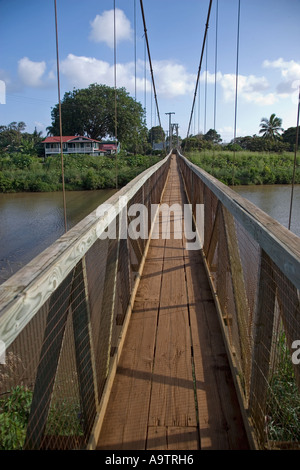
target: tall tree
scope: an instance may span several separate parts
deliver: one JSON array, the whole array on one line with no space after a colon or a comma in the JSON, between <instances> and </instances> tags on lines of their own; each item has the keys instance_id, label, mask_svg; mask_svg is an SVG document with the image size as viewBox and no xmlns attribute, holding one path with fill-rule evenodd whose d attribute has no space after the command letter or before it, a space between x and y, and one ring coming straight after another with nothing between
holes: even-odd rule
<instances>
[{"instance_id":1,"label":"tall tree","mask_svg":"<svg viewBox=\"0 0 300 470\"><path fill-rule=\"evenodd\" d=\"M148 133L148 142L151 143L155 143L164 142L165 138L165 133L162 127L160 126L155 126L151 128Z\"/></svg>"},{"instance_id":2,"label":"tall tree","mask_svg":"<svg viewBox=\"0 0 300 470\"><path fill-rule=\"evenodd\" d=\"M100 140L104 138L117 138L125 147L133 141L146 138L145 129L145 116L141 103L135 101L127 92L124 87L117 89L117 136L115 136L115 89L105 85L91 84L88 88L75 90L65 93L64 97L61 103L62 121L62 127L63 135L81 135ZM52 123L47 129L49 135L59 135L59 109L57 104L51 111Z\"/></svg>"},{"instance_id":3,"label":"tall tree","mask_svg":"<svg viewBox=\"0 0 300 470\"><path fill-rule=\"evenodd\" d=\"M284 142L288 143L290 147L290 151L292 151L295 149L296 141L297 127L291 127L289 128L283 132L282 136L283 142ZM300 127L299 126L299 130L298 133L300 131Z\"/></svg>"},{"instance_id":4,"label":"tall tree","mask_svg":"<svg viewBox=\"0 0 300 470\"><path fill-rule=\"evenodd\" d=\"M204 135L204 139L208 141L215 143L213 144L217 144L221 142L222 142L222 137L221 139L220 133L219 135L215 129L211 129Z\"/></svg>"},{"instance_id":5,"label":"tall tree","mask_svg":"<svg viewBox=\"0 0 300 470\"><path fill-rule=\"evenodd\" d=\"M262 118L261 121L260 125L261 129L260 129L259 133L262 134L262 137L270 139L276 139L281 136L280 135L280 131L283 131L282 124L282 119L278 117L276 117L275 113L271 114L270 119L266 118Z\"/></svg>"}]
</instances>

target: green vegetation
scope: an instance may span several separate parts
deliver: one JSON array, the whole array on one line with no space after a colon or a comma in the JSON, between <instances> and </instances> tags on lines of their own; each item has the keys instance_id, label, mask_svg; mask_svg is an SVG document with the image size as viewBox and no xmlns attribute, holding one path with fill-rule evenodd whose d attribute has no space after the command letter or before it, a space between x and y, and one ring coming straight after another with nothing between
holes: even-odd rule
<instances>
[{"instance_id":1,"label":"green vegetation","mask_svg":"<svg viewBox=\"0 0 300 470\"><path fill-rule=\"evenodd\" d=\"M24 153L6 153L0 154L0 192L24 192L28 191L35 192L57 191L62 189L61 164L61 160L60 155L48 157L45 161L41 158ZM89 190L114 188L116 179L116 162L115 157L105 156L71 155L64 156L64 164L65 186L66 190ZM160 155L152 155L144 156L140 155L128 156L121 153L117 158L117 162L118 184L120 187L125 185L137 175L155 163L160 159Z\"/></svg>"},{"instance_id":2,"label":"green vegetation","mask_svg":"<svg viewBox=\"0 0 300 470\"><path fill-rule=\"evenodd\" d=\"M123 87L116 90L112 87L100 84L91 84L88 88L82 89L75 89L71 92L66 92L61 103L62 127L62 133L67 136L76 135L86 136L98 140L102 140L108 136L115 137L121 142L122 148L128 151L143 153L143 144L147 142L147 129L145 123L145 112L141 104L133 99ZM47 129L50 134L56 136L60 135L59 116L59 107L57 104L51 111L52 123ZM116 131L115 114L115 101L117 110L117 136L115 136Z\"/></svg>"},{"instance_id":3,"label":"green vegetation","mask_svg":"<svg viewBox=\"0 0 300 470\"><path fill-rule=\"evenodd\" d=\"M0 450L22 450L25 441L27 425L29 416L33 393L31 390L23 386L16 386L0 400ZM51 405L47 422L46 433L49 436L79 436L83 435L82 427L80 421L80 408L79 403L75 400L65 399Z\"/></svg>"},{"instance_id":4,"label":"green vegetation","mask_svg":"<svg viewBox=\"0 0 300 470\"><path fill-rule=\"evenodd\" d=\"M191 162L199 166L216 178L228 185L248 185L253 184L257 185L264 184L290 184L292 180L294 157L292 152L275 153L263 152L258 152L223 150L208 150L201 152L197 151L187 152L185 154ZM295 183L300 183L300 156L298 156L295 180Z\"/></svg>"},{"instance_id":5,"label":"green vegetation","mask_svg":"<svg viewBox=\"0 0 300 470\"><path fill-rule=\"evenodd\" d=\"M211 129L205 134L192 135L182 141L183 153L193 162L224 183L229 185L272 184L288 184L292 183L294 163L297 128L295 127L284 130L281 126L283 121L273 113L269 118L262 118L259 132L262 136L255 135L251 136L237 137L228 144L221 144L222 140L215 130ZM297 156L296 166L295 183L300 183L300 157Z\"/></svg>"},{"instance_id":6,"label":"green vegetation","mask_svg":"<svg viewBox=\"0 0 300 470\"><path fill-rule=\"evenodd\" d=\"M267 406L267 421L268 439L276 441L300 441L300 397L291 360L291 354L286 344L286 338L284 332L280 333L277 350L278 354L276 369L273 374L270 382Z\"/></svg>"},{"instance_id":7,"label":"green vegetation","mask_svg":"<svg viewBox=\"0 0 300 470\"><path fill-rule=\"evenodd\" d=\"M17 386L6 396L0 400L0 450L21 450L23 446L26 435L26 430L32 398L32 392L28 389L22 386Z\"/></svg>"},{"instance_id":8,"label":"green vegetation","mask_svg":"<svg viewBox=\"0 0 300 470\"><path fill-rule=\"evenodd\" d=\"M192 135L185 139L180 138L182 153L195 163L226 184L230 185L269 184L290 184L292 179L297 128L281 129L282 120L272 113L270 118L262 118L259 133L263 135L237 137L228 144L224 145L220 136L213 128L205 134ZM66 190L88 190L114 188L118 176L118 187L123 186L140 173L164 156L165 152L152 152L152 143L169 143L163 130L159 125L147 130L144 120L144 112L140 104L135 102L124 89L118 89L118 138L122 151L117 157L110 156L64 155L64 164L65 186ZM0 126L0 192L36 192L57 191L62 189L61 164L60 155L44 158L43 137L35 130L32 134L25 132L25 122L13 122L6 126ZM114 138L115 126L114 108L115 90L107 86L94 84L87 88L66 93L62 102L63 135L83 135L100 140L108 136ZM58 105L52 109L52 124L47 130L53 135L59 135L58 126ZM295 183L300 183L300 160L298 155L295 179Z\"/></svg>"}]
</instances>

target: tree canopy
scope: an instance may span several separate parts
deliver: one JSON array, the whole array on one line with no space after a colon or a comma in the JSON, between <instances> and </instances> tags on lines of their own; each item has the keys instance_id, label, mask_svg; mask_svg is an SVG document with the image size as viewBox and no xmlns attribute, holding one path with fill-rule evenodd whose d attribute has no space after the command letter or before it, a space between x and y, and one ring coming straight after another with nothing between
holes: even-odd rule
<instances>
[{"instance_id":1,"label":"tree canopy","mask_svg":"<svg viewBox=\"0 0 300 470\"><path fill-rule=\"evenodd\" d=\"M156 143L163 142L165 139L165 133L162 127L158 125L151 128L148 133L148 142L151 143Z\"/></svg>"},{"instance_id":2,"label":"tree canopy","mask_svg":"<svg viewBox=\"0 0 300 470\"><path fill-rule=\"evenodd\" d=\"M283 131L282 124L282 119L277 117L274 112L269 119L267 118L262 118L260 125L261 128L259 132L264 138L273 139L280 137L280 131Z\"/></svg>"},{"instance_id":3,"label":"tree canopy","mask_svg":"<svg viewBox=\"0 0 300 470\"><path fill-rule=\"evenodd\" d=\"M126 148L131 146L135 147L142 142L147 141L147 130L145 124L145 117L143 108L141 104L133 99L123 87L116 90L117 126L117 136L115 130L115 89L106 85L98 84L91 84L88 88L82 89L75 89L71 92L66 92L61 102L62 128L63 135L81 135L100 140L104 138L116 138ZM57 103L51 111L52 124L47 129L49 135L59 135L59 107Z\"/></svg>"},{"instance_id":4,"label":"tree canopy","mask_svg":"<svg viewBox=\"0 0 300 470\"><path fill-rule=\"evenodd\" d=\"M33 133L25 132L26 124L22 121L19 122L12 122L6 126L7 125L0 125L0 152L6 151L7 152L18 152L25 153L31 155L35 154L39 155L43 155L43 146L41 145L42 137L42 132L37 132L36 127Z\"/></svg>"}]
</instances>

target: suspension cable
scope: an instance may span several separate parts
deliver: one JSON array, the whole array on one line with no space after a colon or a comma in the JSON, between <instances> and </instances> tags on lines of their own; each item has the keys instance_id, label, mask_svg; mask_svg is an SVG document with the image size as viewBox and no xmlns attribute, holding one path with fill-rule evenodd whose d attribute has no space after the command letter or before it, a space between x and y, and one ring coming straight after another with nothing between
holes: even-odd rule
<instances>
[{"instance_id":1,"label":"suspension cable","mask_svg":"<svg viewBox=\"0 0 300 470\"><path fill-rule=\"evenodd\" d=\"M56 43L56 47L57 69L57 74L58 94L59 116L60 139L61 157L61 162L62 182L63 204L64 214L64 218L65 232L67 232L67 227L66 204L65 186L64 169L63 147L62 130L62 124L61 107L60 88L60 84L59 61L59 55L58 38L57 15L57 9L56 0L54 0L55 16Z\"/></svg>"},{"instance_id":2,"label":"suspension cable","mask_svg":"<svg viewBox=\"0 0 300 470\"><path fill-rule=\"evenodd\" d=\"M115 114L115 142L116 146L115 163L115 180L116 190L118 187L118 169L117 152L118 148L117 139L117 74L116 69L117 65L116 50L116 4L115 0L114 1L114 92Z\"/></svg>"},{"instance_id":3,"label":"suspension cable","mask_svg":"<svg viewBox=\"0 0 300 470\"><path fill-rule=\"evenodd\" d=\"M291 224L292 210L293 202L294 190L295 178L296 162L298 146L299 130L299 122L300 102L300 87L299 85L298 105L297 119L296 134L296 140L295 147L294 160L293 171L292 184L291 197L290 204L289 219L288 228L290 231Z\"/></svg>"},{"instance_id":4,"label":"suspension cable","mask_svg":"<svg viewBox=\"0 0 300 470\"><path fill-rule=\"evenodd\" d=\"M195 103L200 75L202 63L204 52L207 34L208 29L209 25L209 21L211 10L212 4L212 0L210 0L205 30L202 47L201 55L200 60L197 77L194 95L192 107L189 124L188 126L187 137L188 137L190 129L193 114L194 110Z\"/></svg>"},{"instance_id":5,"label":"suspension cable","mask_svg":"<svg viewBox=\"0 0 300 470\"><path fill-rule=\"evenodd\" d=\"M216 28L215 47L215 75L214 94L214 130L216 130L216 116L217 96L217 72L218 52L218 0L216 0Z\"/></svg>"},{"instance_id":6,"label":"suspension cable","mask_svg":"<svg viewBox=\"0 0 300 470\"><path fill-rule=\"evenodd\" d=\"M135 102L137 98L137 36L136 16L136 0L134 0L134 53L135 71Z\"/></svg>"},{"instance_id":7,"label":"suspension cable","mask_svg":"<svg viewBox=\"0 0 300 470\"><path fill-rule=\"evenodd\" d=\"M144 30L147 48L148 54L149 63L152 81L154 94L157 111L158 118L160 127L162 128L157 98L156 87L155 88L154 76L153 71L151 58L149 44L148 40L146 24L144 10L143 6L143 2L144 1L140 0L141 11L143 20Z\"/></svg>"},{"instance_id":8,"label":"suspension cable","mask_svg":"<svg viewBox=\"0 0 300 470\"><path fill-rule=\"evenodd\" d=\"M239 62L239 49L240 27L240 0L238 0L238 15L237 36L237 41L236 62L236 76L235 97L235 107L234 128L234 155L232 167L232 185L234 185L235 167L235 158L236 154L235 145L236 136L237 124L237 112L238 90L238 84Z\"/></svg>"},{"instance_id":9,"label":"suspension cable","mask_svg":"<svg viewBox=\"0 0 300 470\"><path fill-rule=\"evenodd\" d=\"M208 72L208 38L207 36L206 47L206 61L205 80L205 95L204 114L204 134L206 134L206 129L207 111L207 90Z\"/></svg>"}]
</instances>

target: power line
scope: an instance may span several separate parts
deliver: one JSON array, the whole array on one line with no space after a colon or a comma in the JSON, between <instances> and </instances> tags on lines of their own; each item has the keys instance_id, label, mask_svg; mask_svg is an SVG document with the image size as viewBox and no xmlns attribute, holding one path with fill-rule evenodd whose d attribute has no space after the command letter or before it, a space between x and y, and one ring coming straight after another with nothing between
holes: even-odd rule
<instances>
[{"instance_id":1,"label":"power line","mask_svg":"<svg viewBox=\"0 0 300 470\"><path fill-rule=\"evenodd\" d=\"M194 110L195 103L200 75L202 63L204 52L207 34L208 29L209 25L209 21L211 10L212 4L212 0L210 0L205 30L202 47L201 55L200 60L197 77L194 95L192 107L189 124L188 126L187 137L188 137L190 129L193 114Z\"/></svg>"},{"instance_id":2,"label":"power line","mask_svg":"<svg viewBox=\"0 0 300 470\"><path fill-rule=\"evenodd\" d=\"M160 127L162 127L161 124L159 109L158 105L156 89L154 79L151 57L148 39L147 32L145 17L143 5L143 1L141 0L140 1L141 11L143 20L144 30L148 55L150 69L153 87L154 94L157 111L158 118Z\"/></svg>"}]
</instances>

